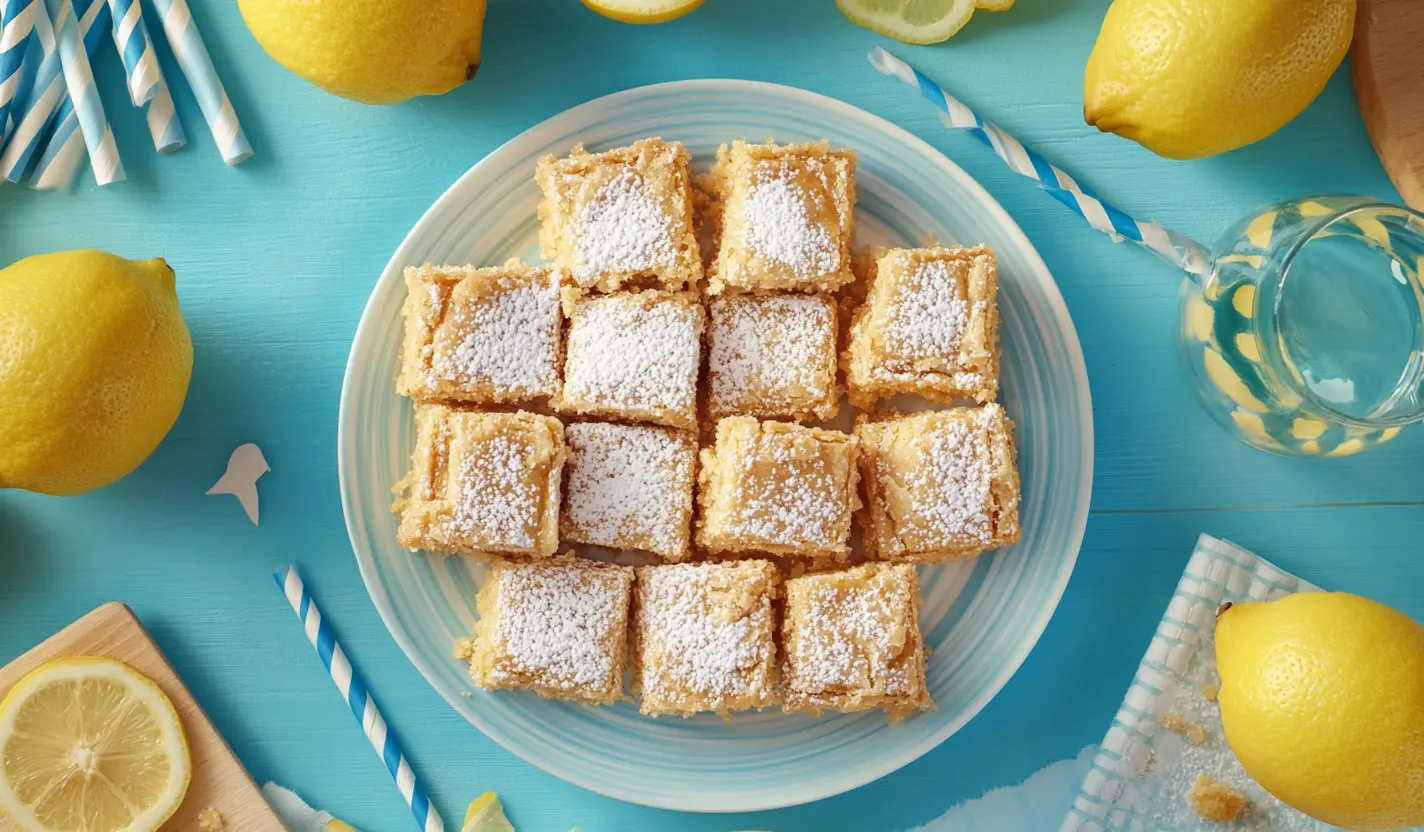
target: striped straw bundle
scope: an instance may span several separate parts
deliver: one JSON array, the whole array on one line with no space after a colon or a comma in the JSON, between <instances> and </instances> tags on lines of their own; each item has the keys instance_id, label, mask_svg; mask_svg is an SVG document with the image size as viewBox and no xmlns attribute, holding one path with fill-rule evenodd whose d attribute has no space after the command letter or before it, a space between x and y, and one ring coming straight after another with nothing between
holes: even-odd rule
<instances>
[{"instance_id":1,"label":"striped straw bundle","mask_svg":"<svg viewBox=\"0 0 1424 832\"><path fill-rule=\"evenodd\" d=\"M1137 220L1102 200L1063 171L1050 163L992 123L982 119L973 111L917 70L879 47L875 47L867 57L876 70L915 88L939 110L941 121L950 128L967 130L986 144L1015 172L1037 181L1044 190L1085 219L1092 227L1107 234L1116 241L1130 240L1190 274L1200 276L1209 270L1210 254L1198 243L1153 221Z\"/></svg>"},{"instance_id":2,"label":"striped straw bundle","mask_svg":"<svg viewBox=\"0 0 1424 832\"><path fill-rule=\"evenodd\" d=\"M183 147L186 141L169 86L158 60L155 42L144 20L143 2L151 3L177 62L191 86L225 163L234 166L253 154L184 0L0 0L0 178L15 183L30 175L33 188L58 189L70 187L87 157L100 186L125 179L124 168L95 82L92 63L107 35L111 36L125 70L127 93L133 106L144 109L155 149L164 155Z\"/></svg>"}]
</instances>

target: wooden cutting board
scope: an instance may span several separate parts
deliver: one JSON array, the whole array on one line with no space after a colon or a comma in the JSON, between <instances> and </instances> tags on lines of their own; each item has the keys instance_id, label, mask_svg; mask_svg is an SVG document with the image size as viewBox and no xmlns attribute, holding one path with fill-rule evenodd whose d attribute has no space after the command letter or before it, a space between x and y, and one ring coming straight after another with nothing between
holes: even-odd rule
<instances>
[{"instance_id":1,"label":"wooden cutting board","mask_svg":"<svg viewBox=\"0 0 1424 832\"><path fill-rule=\"evenodd\" d=\"M1362 116L1381 161L1407 204L1418 210L1424 210L1424 0L1359 0L1352 58L1353 77Z\"/></svg>"},{"instance_id":2,"label":"wooden cutting board","mask_svg":"<svg viewBox=\"0 0 1424 832\"><path fill-rule=\"evenodd\" d=\"M115 602L101 606L0 670L0 699L27 673L52 658L90 656L111 658L122 662L152 679L169 698L183 721L193 764L192 779L183 805L162 828L165 832L198 832L198 815L210 806L220 812L227 832L282 832L285 827L261 795L260 791L132 611L124 604ZM14 832L14 825L0 813L0 832Z\"/></svg>"}]
</instances>

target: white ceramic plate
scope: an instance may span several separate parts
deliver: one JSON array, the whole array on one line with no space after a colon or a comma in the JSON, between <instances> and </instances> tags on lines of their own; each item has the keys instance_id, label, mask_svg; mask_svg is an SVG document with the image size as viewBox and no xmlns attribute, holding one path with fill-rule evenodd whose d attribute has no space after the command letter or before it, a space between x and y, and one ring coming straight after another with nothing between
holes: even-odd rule
<instances>
[{"instance_id":1,"label":"white ceramic plate","mask_svg":"<svg viewBox=\"0 0 1424 832\"><path fill-rule=\"evenodd\" d=\"M749 811L799 804L855 788L913 761L957 731L1003 687L1036 643L1061 597L1077 556L1089 505L1094 452L1089 391L1080 346L1060 293L1040 257L1004 210L968 175L920 139L859 109L806 91L755 82L710 80L654 85L607 96L562 113L516 137L469 170L422 216L387 266L370 299L353 342L342 394L339 433L340 484L348 530L365 583L390 632L430 684L471 723L517 756L578 786L631 802L687 811ZM929 685L938 709L891 728L879 712L811 718L767 712L725 722L712 715L684 720L643 718L632 703L602 709L544 701L530 693L483 693L452 654L453 641L471 632L482 567L474 560L407 553L395 545L396 519L389 510L392 486L404 473L414 438L411 406L395 394L404 267L429 262L496 264L515 256L536 257L538 191L531 177L538 156L565 153L577 141L599 151L651 135L683 141L704 170L719 144L737 138L791 142L821 139L859 152L857 221L860 244L911 245L926 241L986 243L998 253L1003 346L1002 399L1016 422L1023 490L1022 543L973 562L922 569L923 627L930 648Z\"/></svg>"}]
</instances>

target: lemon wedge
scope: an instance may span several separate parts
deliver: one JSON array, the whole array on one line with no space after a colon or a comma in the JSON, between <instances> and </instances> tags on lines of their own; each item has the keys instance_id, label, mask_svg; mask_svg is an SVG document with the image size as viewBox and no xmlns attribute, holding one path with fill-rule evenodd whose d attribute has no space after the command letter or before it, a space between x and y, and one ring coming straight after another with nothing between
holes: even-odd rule
<instances>
[{"instance_id":1,"label":"lemon wedge","mask_svg":"<svg viewBox=\"0 0 1424 832\"><path fill-rule=\"evenodd\" d=\"M854 23L906 43L919 44L937 43L948 39L967 23L975 10L975 0L836 0L838 8ZM987 0L1001 6L1004 0Z\"/></svg>"},{"instance_id":2,"label":"lemon wedge","mask_svg":"<svg viewBox=\"0 0 1424 832\"><path fill-rule=\"evenodd\" d=\"M495 792L491 791L481 795L469 804L461 832L515 832L514 828L505 815L500 800Z\"/></svg>"},{"instance_id":3,"label":"lemon wedge","mask_svg":"<svg viewBox=\"0 0 1424 832\"><path fill-rule=\"evenodd\" d=\"M702 4L703 0L582 0L586 6L604 16L621 22L637 24L654 24L668 21L684 15L692 11Z\"/></svg>"},{"instance_id":4,"label":"lemon wedge","mask_svg":"<svg viewBox=\"0 0 1424 832\"><path fill-rule=\"evenodd\" d=\"M0 703L0 807L23 832L52 832L78 829L87 832L152 832L160 827L180 806L190 782L191 764L185 734L172 703L152 681L120 662L102 658L75 658L50 661L23 677Z\"/></svg>"}]
</instances>

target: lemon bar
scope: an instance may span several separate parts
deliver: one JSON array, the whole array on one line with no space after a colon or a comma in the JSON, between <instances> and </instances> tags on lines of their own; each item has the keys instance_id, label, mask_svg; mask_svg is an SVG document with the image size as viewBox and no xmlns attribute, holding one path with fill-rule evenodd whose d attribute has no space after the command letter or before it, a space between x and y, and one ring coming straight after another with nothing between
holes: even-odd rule
<instances>
[{"instance_id":1,"label":"lemon bar","mask_svg":"<svg viewBox=\"0 0 1424 832\"><path fill-rule=\"evenodd\" d=\"M639 567L634 597L633 658L634 683L642 698L641 712L652 715L675 714L686 716L711 710L725 716L734 711L763 707L777 702L777 681L774 605L780 585L777 569L767 561L748 560L723 563L671 564Z\"/></svg>"},{"instance_id":2,"label":"lemon bar","mask_svg":"<svg viewBox=\"0 0 1424 832\"><path fill-rule=\"evenodd\" d=\"M599 705L612 704L622 697L627 654L627 626L634 575L633 567L608 565L567 555L533 562L493 561L475 600L479 617L469 658L472 676L480 687L491 690L528 689L546 698L584 702Z\"/></svg>"},{"instance_id":3,"label":"lemon bar","mask_svg":"<svg viewBox=\"0 0 1424 832\"><path fill-rule=\"evenodd\" d=\"M520 411L492 413L456 410L440 405L416 406L417 438L410 474L396 487L399 495L394 507L401 515L397 535L401 547L447 554L548 557L557 549L561 478L566 456L563 425L555 418Z\"/></svg>"},{"instance_id":4,"label":"lemon bar","mask_svg":"<svg viewBox=\"0 0 1424 832\"><path fill-rule=\"evenodd\" d=\"M697 442L691 434L660 427L592 422L568 424L565 429L568 457L560 533L565 541L625 550L632 549L654 553L669 561L680 560L688 556Z\"/></svg>"},{"instance_id":5,"label":"lemon bar","mask_svg":"<svg viewBox=\"0 0 1424 832\"><path fill-rule=\"evenodd\" d=\"M870 410L878 399L901 393L914 393L932 401L948 403L964 397L987 403L997 398L999 359L998 337L997 276L994 254L983 246L971 248L894 249L883 252L873 264L868 297L853 315L848 344L843 360L850 402L859 409Z\"/></svg>"},{"instance_id":6,"label":"lemon bar","mask_svg":"<svg viewBox=\"0 0 1424 832\"><path fill-rule=\"evenodd\" d=\"M407 298L404 306L405 328L401 369L397 381L398 393L420 400L478 403L509 403L550 397L558 393L563 315L560 296L562 277L558 269L528 266L515 261L496 268L429 266L406 269Z\"/></svg>"},{"instance_id":7,"label":"lemon bar","mask_svg":"<svg viewBox=\"0 0 1424 832\"><path fill-rule=\"evenodd\" d=\"M859 461L865 496L864 542L868 558L929 563L978 555L983 551L1017 542L1020 536L1019 517L1020 486L1011 422L997 403L977 408L955 408L877 421L862 419L855 429L860 439Z\"/></svg>"},{"instance_id":8,"label":"lemon bar","mask_svg":"<svg viewBox=\"0 0 1424 832\"><path fill-rule=\"evenodd\" d=\"M568 330L563 389L554 406L561 411L621 421L646 422L680 428L694 428L697 416L697 386L701 357L701 337L705 324L705 313L695 294L651 291L584 296L575 300Z\"/></svg>"},{"instance_id":9,"label":"lemon bar","mask_svg":"<svg viewBox=\"0 0 1424 832\"><path fill-rule=\"evenodd\" d=\"M759 421L749 417L728 417L717 423L715 446L702 450L698 497L700 512L697 543L712 554L762 553L805 558L845 559L848 555L851 518L857 504L856 436L777 421Z\"/></svg>"},{"instance_id":10,"label":"lemon bar","mask_svg":"<svg viewBox=\"0 0 1424 832\"><path fill-rule=\"evenodd\" d=\"M784 654L782 665L783 707L786 712L808 711L817 714L825 710L848 712L881 708L895 720L932 707L925 680L925 654L918 621L920 598L915 568L907 564L868 564L841 571L815 573L788 580L785 585L785 613L782 634Z\"/></svg>"},{"instance_id":11,"label":"lemon bar","mask_svg":"<svg viewBox=\"0 0 1424 832\"><path fill-rule=\"evenodd\" d=\"M570 156L560 159L548 155L539 161L535 177L545 196L538 213L541 220L540 243L544 255L569 272L578 287L610 292L627 287L661 286L670 289L693 289L702 278L701 255L694 228L689 155L682 144L649 137L626 147L599 153L587 153L581 145L574 147Z\"/></svg>"},{"instance_id":12,"label":"lemon bar","mask_svg":"<svg viewBox=\"0 0 1424 832\"><path fill-rule=\"evenodd\" d=\"M709 295L756 290L782 290L831 292L852 281L856 155L848 150L832 150L825 141L797 145L753 144L737 141L720 149L709 181L712 203L708 215L716 241L714 262L709 270Z\"/></svg>"},{"instance_id":13,"label":"lemon bar","mask_svg":"<svg viewBox=\"0 0 1424 832\"><path fill-rule=\"evenodd\" d=\"M742 294L716 297L708 305L708 414L714 420L733 415L825 421L834 417L838 411L836 303L826 296L793 294Z\"/></svg>"}]
</instances>

